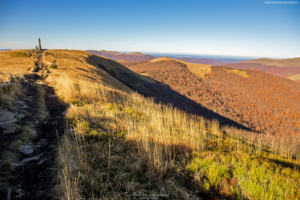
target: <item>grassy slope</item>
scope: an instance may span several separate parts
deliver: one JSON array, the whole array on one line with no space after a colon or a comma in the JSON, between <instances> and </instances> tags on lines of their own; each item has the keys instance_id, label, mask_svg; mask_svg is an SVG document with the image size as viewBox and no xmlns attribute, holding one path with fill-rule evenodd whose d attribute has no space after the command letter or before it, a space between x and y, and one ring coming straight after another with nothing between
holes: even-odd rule
<instances>
[{"instance_id":1,"label":"grassy slope","mask_svg":"<svg viewBox=\"0 0 300 200\"><path fill-rule=\"evenodd\" d=\"M252 147L253 143L244 143L236 137L220 135L221 129L216 121L210 122L203 119L196 119L171 107L158 105L152 100L136 94L125 93L82 81L75 96L68 96L68 87L57 87L57 91L65 100L73 105L68 112L67 117L75 132L65 138L60 148L60 163L62 167L60 189L61 198L69 197L74 198L82 196L86 197L111 198L131 198L141 192L145 195L152 193L167 195L167 199L186 199L190 197L209 195L214 192L228 198L271 199L287 199L300 198L297 188L299 173L294 167L298 166L294 161L262 153L263 144ZM71 85L76 88L77 77L72 76L72 80L58 77L52 79L58 85ZM69 69L66 73L74 73ZM115 65L111 68L119 67Z\"/></svg>"},{"instance_id":2,"label":"grassy slope","mask_svg":"<svg viewBox=\"0 0 300 200\"><path fill-rule=\"evenodd\" d=\"M22 75L28 73L28 69L34 66L33 62L26 50L14 50L12 51L8 51L0 52L0 61L1 59L0 66L0 71L2 72L6 72L17 75L17 74Z\"/></svg>"},{"instance_id":3,"label":"grassy slope","mask_svg":"<svg viewBox=\"0 0 300 200\"><path fill-rule=\"evenodd\" d=\"M50 69L54 76L61 74L64 74L79 79L81 78L89 81L93 81L104 84L108 85L122 91L132 91L127 86L114 79L114 78L101 68L97 65L108 65L114 69L122 65L109 59L103 57L101 58L90 53L81 51L77 51L51 50L47 50L44 54L43 63L50 65L55 59L59 69Z\"/></svg>"},{"instance_id":4,"label":"grassy slope","mask_svg":"<svg viewBox=\"0 0 300 200\"><path fill-rule=\"evenodd\" d=\"M254 144L253 141L243 142L238 135L223 135L217 121L208 121L202 118L196 118L169 106L158 104L151 99L132 92L132 90L106 72L126 73L145 81L149 80L132 72L114 61L79 51L61 51L51 50L44 53L44 62L51 64L55 58L58 68L51 70L51 74L47 81L51 81L56 88L57 94L66 102L70 104L66 117L71 131L66 134L59 147L59 155L57 159L60 169L58 179L57 196L61 199L99 198L104 199L128 199L142 195L156 194L167 199L194 199L198 196L205 197L220 195L229 199L300 199L299 186L299 167L296 161L265 153L263 143ZM232 127L232 132L238 132Z\"/></svg>"},{"instance_id":5,"label":"grassy slope","mask_svg":"<svg viewBox=\"0 0 300 200\"><path fill-rule=\"evenodd\" d=\"M204 77L205 75L206 74L211 72L211 67L212 65L203 64L199 64L189 63L179 60L173 58L165 57L161 57L152 60L149 62L154 62L165 61L172 60L186 64L187 68L193 73L196 75L201 76L199 77Z\"/></svg>"}]
</instances>

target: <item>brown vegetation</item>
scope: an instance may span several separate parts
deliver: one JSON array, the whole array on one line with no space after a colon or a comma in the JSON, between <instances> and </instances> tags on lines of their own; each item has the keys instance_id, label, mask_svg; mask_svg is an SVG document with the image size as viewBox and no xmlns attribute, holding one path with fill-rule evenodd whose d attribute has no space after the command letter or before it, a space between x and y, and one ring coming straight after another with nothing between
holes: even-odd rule
<instances>
[{"instance_id":1,"label":"brown vegetation","mask_svg":"<svg viewBox=\"0 0 300 200\"><path fill-rule=\"evenodd\" d=\"M205 107L227 118L229 118L255 131L264 133L273 134L284 137L286 136L297 139L297 134L300 130L300 109L299 102L300 98L299 85L295 82L276 76L257 71L243 70L234 71L229 68L220 67L216 66L212 66L211 73L206 75L206 78L200 78L190 72L187 68L185 64L174 61L162 61L160 62L143 62L131 64L125 63L129 68L138 73L146 73L152 78L163 83L168 85L175 90ZM231 71L236 73L227 73Z\"/></svg>"}]
</instances>

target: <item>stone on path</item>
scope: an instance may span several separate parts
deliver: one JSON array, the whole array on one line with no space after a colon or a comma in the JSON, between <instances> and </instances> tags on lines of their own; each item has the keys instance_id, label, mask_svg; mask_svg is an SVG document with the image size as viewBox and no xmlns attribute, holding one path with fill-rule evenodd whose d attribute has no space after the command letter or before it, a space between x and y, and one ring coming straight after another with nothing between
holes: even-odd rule
<instances>
[{"instance_id":1,"label":"stone on path","mask_svg":"<svg viewBox=\"0 0 300 200\"><path fill-rule=\"evenodd\" d=\"M18 115L18 118L24 118L26 116L22 113Z\"/></svg>"},{"instance_id":2,"label":"stone on path","mask_svg":"<svg viewBox=\"0 0 300 200\"><path fill-rule=\"evenodd\" d=\"M22 107L21 105L19 109L25 109L29 107L27 105L23 105Z\"/></svg>"},{"instance_id":3,"label":"stone on path","mask_svg":"<svg viewBox=\"0 0 300 200\"><path fill-rule=\"evenodd\" d=\"M29 158L26 158L21 161L21 164L24 163L34 160L39 160L39 159L42 154L40 154L40 155Z\"/></svg>"},{"instance_id":4,"label":"stone on path","mask_svg":"<svg viewBox=\"0 0 300 200\"><path fill-rule=\"evenodd\" d=\"M8 121L0 122L0 126L3 127L3 125L11 124L18 121L16 120L18 119L14 119L10 121Z\"/></svg>"},{"instance_id":5,"label":"stone on path","mask_svg":"<svg viewBox=\"0 0 300 200\"><path fill-rule=\"evenodd\" d=\"M16 127L9 127L11 128L7 128L4 132L6 134L8 134L15 133L16 129Z\"/></svg>"},{"instance_id":6,"label":"stone on path","mask_svg":"<svg viewBox=\"0 0 300 200\"><path fill-rule=\"evenodd\" d=\"M19 190L18 188L15 192L19 195L16 196L16 198L20 198L25 194L23 190L19 188Z\"/></svg>"},{"instance_id":7,"label":"stone on path","mask_svg":"<svg viewBox=\"0 0 300 200\"><path fill-rule=\"evenodd\" d=\"M16 105L12 105L12 107L14 110L18 110L20 105L14 104Z\"/></svg>"},{"instance_id":8,"label":"stone on path","mask_svg":"<svg viewBox=\"0 0 300 200\"><path fill-rule=\"evenodd\" d=\"M10 200L11 196L11 188L8 188L7 199L8 200Z\"/></svg>"},{"instance_id":9,"label":"stone on path","mask_svg":"<svg viewBox=\"0 0 300 200\"><path fill-rule=\"evenodd\" d=\"M32 146L30 145L20 145L18 149L19 149L19 151L27 155L29 155L34 152L34 150Z\"/></svg>"},{"instance_id":10,"label":"stone on path","mask_svg":"<svg viewBox=\"0 0 300 200\"><path fill-rule=\"evenodd\" d=\"M10 121L14 119L15 113L14 113L7 111L3 111L1 112L0 113L0 122L3 122Z\"/></svg>"}]
</instances>

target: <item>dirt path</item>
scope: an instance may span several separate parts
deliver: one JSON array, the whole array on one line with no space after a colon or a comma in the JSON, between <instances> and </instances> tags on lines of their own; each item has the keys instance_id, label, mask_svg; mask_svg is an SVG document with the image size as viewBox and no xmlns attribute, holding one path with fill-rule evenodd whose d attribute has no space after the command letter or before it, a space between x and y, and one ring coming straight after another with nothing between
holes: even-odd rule
<instances>
[{"instance_id":1,"label":"dirt path","mask_svg":"<svg viewBox=\"0 0 300 200\"><path fill-rule=\"evenodd\" d=\"M53 199L53 189L56 184L55 181L56 172L54 170L54 164L57 153L56 148L58 144L60 136L64 135L65 121L64 117L65 107L60 103L58 98L55 94L54 88L47 83L45 77L39 77L38 80L42 80L44 82L43 89L45 93L44 97L46 108L48 115L42 122L36 122L35 130L36 128L37 137L28 144L33 148L33 152L29 154L19 153L17 167L15 168L9 181L10 185L8 189L7 199L22 199L26 200L41 199ZM32 88L33 86L28 87L29 94L36 97L37 95ZM34 109L37 109L37 105L28 104L28 107L34 108L31 113L34 117ZM42 69L47 68L42 65ZM41 63L42 58L41 56L40 61Z\"/></svg>"}]
</instances>

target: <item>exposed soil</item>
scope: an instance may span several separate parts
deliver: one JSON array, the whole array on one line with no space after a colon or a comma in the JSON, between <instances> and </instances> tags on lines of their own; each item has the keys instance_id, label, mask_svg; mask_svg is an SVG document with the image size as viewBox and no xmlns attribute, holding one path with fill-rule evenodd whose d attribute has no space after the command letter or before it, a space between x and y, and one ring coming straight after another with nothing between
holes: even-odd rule
<instances>
[{"instance_id":1,"label":"exposed soil","mask_svg":"<svg viewBox=\"0 0 300 200\"><path fill-rule=\"evenodd\" d=\"M36 80L41 80L45 83L43 87L45 93L44 98L48 114L47 118L43 121L37 122L34 118L37 112L37 99L38 93L36 88L30 84L23 86L26 91L25 98L28 96L32 96L32 101L26 101L28 116L22 120L19 120L18 125L23 126L29 121L36 122L36 130L37 136L29 145L33 146L34 152L29 155L26 155L22 153L19 154L17 163L19 166L15 168L9 181L10 187L8 191L7 199L22 199L26 200L41 199L53 199L53 191L55 184L56 186L55 179L56 174L54 170L54 164L57 153L56 147L58 146L59 138L64 134L65 122L64 115L65 107L60 102L58 98L55 94L54 88L47 83L45 77L36 76ZM10 144L22 130L21 130L15 134L11 135L0 136L0 142L1 146L0 150L0 154L7 149L8 149ZM23 163L24 159L33 159ZM42 70L47 67L42 65ZM39 62L42 64L42 56Z\"/></svg>"}]
</instances>

